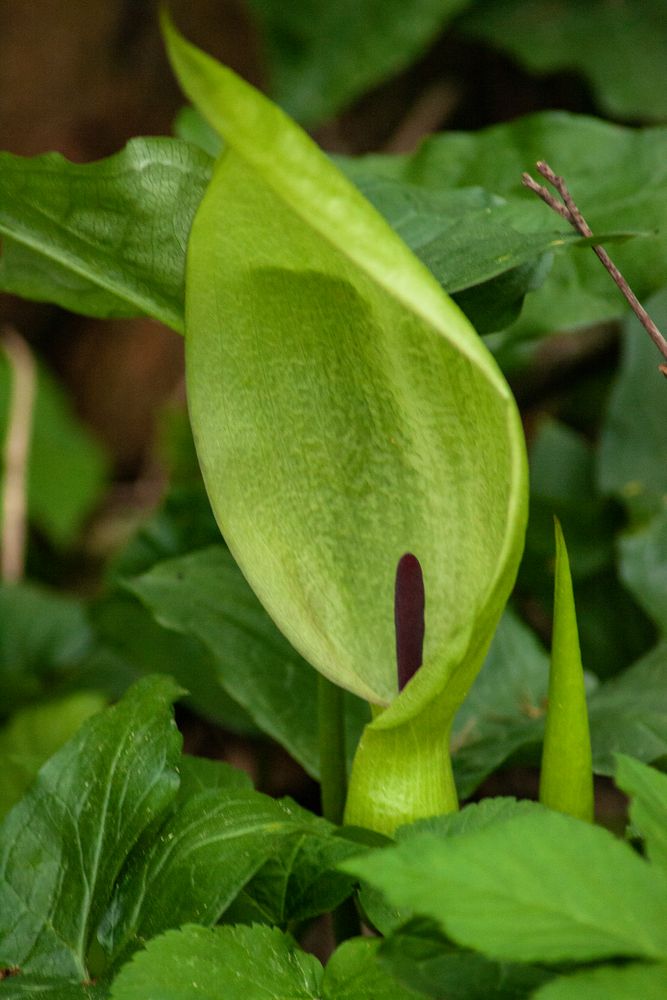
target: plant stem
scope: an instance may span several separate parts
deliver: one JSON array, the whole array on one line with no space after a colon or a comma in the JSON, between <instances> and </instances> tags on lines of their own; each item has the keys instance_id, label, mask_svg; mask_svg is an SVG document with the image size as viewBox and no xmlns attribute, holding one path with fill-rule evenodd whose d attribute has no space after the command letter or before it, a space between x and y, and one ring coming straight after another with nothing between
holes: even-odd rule
<instances>
[{"instance_id":1,"label":"plant stem","mask_svg":"<svg viewBox=\"0 0 667 1000\"><path fill-rule=\"evenodd\" d=\"M344 691L322 675L318 675L318 710L321 794L322 814L327 820L338 825L342 823L345 804L347 784L344 721Z\"/></svg>"},{"instance_id":2,"label":"plant stem","mask_svg":"<svg viewBox=\"0 0 667 1000\"><path fill-rule=\"evenodd\" d=\"M557 175L545 161L539 161L535 168L560 195L561 202L544 186L535 181L527 172L522 175L522 183L541 198L550 208L566 220L581 235L589 239L594 235L570 193L563 178ZM604 248L595 244L592 248L630 305L635 314L664 358L667 359L667 341L639 301L627 282ZM659 368L663 375L667 375L667 365L661 364Z\"/></svg>"},{"instance_id":3,"label":"plant stem","mask_svg":"<svg viewBox=\"0 0 667 1000\"><path fill-rule=\"evenodd\" d=\"M32 354L25 340L9 326L2 330L0 342L8 362L10 371L10 390L6 432L3 450L4 480L2 496L0 551L0 577L4 583L14 583L23 578L27 529L27 477L36 384L36 372Z\"/></svg>"}]
</instances>

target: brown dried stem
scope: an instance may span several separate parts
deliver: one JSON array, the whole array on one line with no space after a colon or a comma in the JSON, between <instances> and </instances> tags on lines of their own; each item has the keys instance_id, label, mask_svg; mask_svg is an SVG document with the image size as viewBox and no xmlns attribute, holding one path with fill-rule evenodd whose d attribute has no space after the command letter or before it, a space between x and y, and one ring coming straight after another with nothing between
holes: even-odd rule
<instances>
[{"instance_id":1,"label":"brown dried stem","mask_svg":"<svg viewBox=\"0 0 667 1000\"><path fill-rule=\"evenodd\" d=\"M28 466L36 385L36 371L32 354L25 340L13 328L7 327L2 330L0 343L9 363L11 383L6 432L3 451L4 475L0 529L0 577L4 583L13 583L23 578L27 529L27 486Z\"/></svg>"},{"instance_id":2,"label":"brown dried stem","mask_svg":"<svg viewBox=\"0 0 667 1000\"><path fill-rule=\"evenodd\" d=\"M562 177L558 176L546 162L540 161L535 165L538 172L557 192L561 199L555 197L545 186L538 183L527 173L522 174L522 183L541 198L550 208L562 217L581 235L587 238L593 237L593 233L576 204ZM667 360L667 341L639 301L626 280L602 246L595 244L592 248L630 305L633 311L651 338L663 357ZM667 364L662 364L658 367L662 373L667 376Z\"/></svg>"}]
</instances>

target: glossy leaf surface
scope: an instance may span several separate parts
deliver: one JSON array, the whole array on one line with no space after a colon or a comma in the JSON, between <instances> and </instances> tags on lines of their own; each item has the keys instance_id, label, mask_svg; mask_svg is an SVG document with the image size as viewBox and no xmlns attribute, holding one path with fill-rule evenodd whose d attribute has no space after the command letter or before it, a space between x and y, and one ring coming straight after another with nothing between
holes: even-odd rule
<instances>
[{"instance_id":1,"label":"glossy leaf surface","mask_svg":"<svg viewBox=\"0 0 667 1000\"><path fill-rule=\"evenodd\" d=\"M152 678L138 684L117 706L88 720L74 737L44 765L31 789L9 814L0 828L0 964L20 967L29 973L87 979L87 950L108 902L115 880L127 856L146 827L153 822L174 796L178 781L175 766L180 748L180 737L171 718L171 702L179 691L169 678Z\"/></svg>"},{"instance_id":2,"label":"glossy leaf surface","mask_svg":"<svg viewBox=\"0 0 667 1000\"><path fill-rule=\"evenodd\" d=\"M3 237L3 253L0 259L0 288L28 298L50 301L88 315L106 317L151 315L177 330L182 330L183 255L191 222L210 172L210 159L193 146L167 138L133 139L123 151L99 163L76 165L53 153L27 160L5 152L0 155L0 232Z\"/></svg>"}]
</instances>

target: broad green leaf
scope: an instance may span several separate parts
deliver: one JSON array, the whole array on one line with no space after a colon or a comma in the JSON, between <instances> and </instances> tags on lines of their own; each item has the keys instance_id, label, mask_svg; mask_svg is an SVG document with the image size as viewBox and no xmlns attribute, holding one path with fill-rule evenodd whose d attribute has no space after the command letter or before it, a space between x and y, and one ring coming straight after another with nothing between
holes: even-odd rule
<instances>
[{"instance_id":1,"label":"broad green leaf","mask_svg":"<svg viewBox=\"0 0 667 1000\"><path fill-rule=\"evenodd\" d=\"M667 644L662 643L620 675L606 682L591 693L589 700L589 716L591 732L594 771L600 774L613 775L616 769L614 753L621 752L649 763L667 755Z\"/></svg>"},{"instance_id":2,"label":"broad green leaf","mask_svg":"<svg viewBox=\"0 0 667 1000\"><path fill-rule=\"evenodd\" d=\"M107 986L85 984L56 977L26 975L22 974L5 979L0 984L0 997L4 1000L106 1000L109 995Z\"/></svg>"},{"instance_id":3,"label":"broad green leaf","mask_svg":"<svg viewBox=\"0 0 667 1000\"><path fill-rule=\"evenodd\" d=\"M624 966L605 966L595 969L581 971L569 976L560 977L545 985L534 994L535 1000L640 1000L664 1000L667 981L667 963L646 964L632 963Z\"/></svg>"},{"instance_id":4,"label":"broad green leaf","mask_svg":"<svg viewBox=\"0 0 667 1000\"><path fill-rule=\"evenodd\" d=\"M517 209L516 229L529 233L554 226L548 208L520 186L522 171L534 171L535 161L546 160L563 175L594 233L645 230L656 234L654 239L632 240L613 248L612 256L641 299L667 285L667 126L638 129L625 128L588 117L556 112L543 112L473 133L445 133L429 138L416 153L406 156L372 155L357 161L346 160L346 170L358 184L365 175L390 177L433 190L481 187L500 196ZM621 315L628 306L593 253L584 248L555 257L553 267L543 286L528 295L519 320L510 327L503 342L584 325Z\"/></svg>"},{"instance_id":5,"label":"broad green leaf","mask_svg":"<svg viewBox=\"0 0 667 1000\"><path fill-rule=\"evenodd\" d=\"M416 839L418 843L425 834L433 834L441 838L457 836L483 829L543 807L531 801L519 801L510 797L486 798L478 803L468 804L457 812L425 818L399 828L394 837L400 844ZM359 901L368 920L383 935L391 934L415 916L410 906L392 907L378 890L371 885L363 884L360 891Z\"/></svg>"},{"instance_id":6,"label":"broad green leaf","mask_svg":"<svg viewBox=\"0 0 667 1000\"><path fill-rule=\"evenodd\" d=\"M232 788L209 790L175 800L173 808L159 827L150 829L136 847L119 882L98 935L107 959L115 965L147 940L166 930L191 922L206 925L214 925L243 887L265 862L279 850L285 838L299 835L316 821L303 811L298 811L257 792Z\"/></svg>"},{"instance_id":7,"label":"broad green leaf","mask_svg":"<svg viewBox=\"0 0 667 1000\"><path fill-rule=\"evenodd\" d=\"M657 370L660 356L638 320L633 317L625 322L621 366L603 427L599 453L598 477L602 491L617 496L639 518L661 510L667 492L667 436L664 431L667 418L667 387L664 376ZM657 325L665 329L667 325L667 289L644 304Z\"/></svg>"},{"instance_id":8,"label":"broad green leaf","mask_svg":"<svg viewBox=\"0 0 667 1000\"><path fill-rule=\"evenodd\" d=\"M270 68L271 96L299 121L314 123L330 117L372 87L400 71L421 55L437 34L471 0L414 0L407 9L399 0L341 0L334 4L323 4L315 0L293 0L289 5L276 0L251 0L250 4L262 26Z\"/></svg>"},{"instance_id":9,"label":"broad green leaf","mask_svg":"<svg viewBox=\"0 0 667 1000\"><path fill-rule=\"evenodd\" d=\"M459 949L450 943L431 921L414 919L395 932L380 945L379 957L399 982L438 1000L520 1000L533 995L533 990L550 977L546 970L527 965L495 962L471 951Z\"/></svg>"},{"instance_id":10,"label":"broad green leaf","mask_svg":"<svg viewBox=\"0 0 667 1000\"><path fill-rule=\"evenodd\" d=\"M86 315L106 317L149 315L183 332L183 255L192 219L210 174L210 158L190 144L167 138L132 139L122 152L98 163L75 165L54 153L30 159L0 153L0 233L4 238L0 269L0 288L27 298L50 301Z\"/></svg>"},{"instance_id":11,"label":"broad green leaf","mask_svg":"<svg viewBox=\"0 0 667 1000\"><path fill-rule=\"evenodd\" d=\"M62 684L64 680L75 672L90 647L92 635L80 600L30 584L16 584L9 586L0 586L0 712L4 718L27 702L43 696Z\"/></svg>"},{"instance_id":12,"label":"broad green leaf","mask_svg":"<svg viewBox=\"0 0 667 1000\"><path fill-rule=\"evenodd\" d=\"M575 0L478 0L457 24L460 32L508 52L533 73L544 74L562 71L577 71L589 81L599 105L607 115L616 118L663 121L667 118L667 99L664 86L664 68L667 61L667 28L662 0L644 0L640 3L618 3L608 0L589 0L585 5Z\"/></svg>"},{"instance_id":13,"label":"broad green leaf","mask_svg":"<svg viewBox=\"0 0 667 1000\"><path fill-rule=\"evenodd\" d=\"M120 971L111 988L111 1000L246 1000L260 997L264 1000L412 1000L422 995L400 985L376 960L378 942L365 939L354 939L343 944L332 956L325 970L314 956L302 952L292 938L276 929L258 925L254 926L220 927L209 929L186 924L181 930L169 932L153 940Z\"/></svg>"},{"instance_id":14,"label":"broad green leaf","mask_svg":"<svg viewBox=\"0 0 667 1000\"><path fill-rule=\"evenodd\" d=\"M630 816L636 829L643 838L649 859L667 871L667 776L626 755L617 755L616 783L631 799Z\"/></svg>"},{"instance_id":15,"label":"broad green leaf","mask_svg":"<svg viewBox=\"0 0 667 1000\"><path fill-rule=\"evenodd\" d=\"M575 604L566 545L559 522L555 519L556 558L552 644L548 699L540 777L540 801L548 807L584 820L593 821L594 799L591 747L584 676L579 645Z\"/></svg>"},{"instance_id":16,"label":"broad green leaf","mask_svg":"<svg viewBox=\"0 0 667 1000\"><path fill-rule=\"evenodd\" d=\"M211 929L190 925L178 930L171 931L149 942L145 950L137 953L114 980L111 991L111 1000L248 1000L253 997L269 1000L314 1000L321 995L323 969L316 958L301 951L292 938L268 927L219 927Z\"/></svg>"},{"instance_id":17,"label":"broad green leaf","mask_svg":"<svg viewBox=\"0 0 667 1000\"><path fill-rule=\"evenodd\" d=\"M484 664L463 704L456 715L452 732L453 767L460 798L468 798L481 782L517 750L526 745L538 745L542 740L549 672L548 658L533 632L510 610L506 610L496 632Z\"/></svg>"},{"instance_id":18,"label":"broad green leaf","mask_svg":"<svg viewBox=\"0 0 667 1000\"><path fill-rule=\"evenodd\" d=\"M28 460L28 510L30 522L58 546L66 545L73 540L100 496L106 476L106 460L101 448L89 433L75 418L63 391L47 371L39 366L37 370L37 383ZM12 374L5 353L0 351L0 440L4 441L7 429ZM2 184L2 168L0 164L0 188ZM0 475L0 491L4 485Z\"/></svg>"},{"instance_id":19,"label":"broad green leaf","mask_svg":"<svg viewBox=\"0 0 667 1000\"><path fill-rule=\"evenodd\" d=\"M45 761L72 737L86 719L104 707L107 701L100 693L82 691L45 703L25 707L13 715L7 725L0 730L0 817L4 815L21 797Z\"/></svg>"},{"instance_id":20,"label":"broad green leaf","mask_svg":"<svg viewBox=\"0 0 667 1000\"><path fill-rule=\"evenodd\" d=\"M468 834L442 839L428 833L392 847L344 862L342 866L381 889L392 904L412 908L415 913L436 919L448 936L463 946L471 947L492 958L505 961L586 961L614 956L664 959L667 954L667 878L604 829L549 810L535 810Z\"/></svg>"},{"instance_id":21,"label":"broad green leaf","mask_svg":"<svg viewBox=\"0 0 667 1000\"><path fill-rule=\"evenodd\" d=\"M461 314L384 221L294 124L250 87L167 28L169 51L186 92L228 143L193 224L188 253L186 345L190 412L207 488L224 536L255 592L291 642L318 670L340 685L382 706L395 703L365 731L358 758L392 761L379 813L447 808L441 792L430 793L448 774L446 735L453 714L478 669L516 573L525 522L525 445L513 398L497 367ZM423 667L397 700L392 599L396 563L406 550L417 554L425 573L428 610ZM369 788L380 788L372 766L360 762L353 771L349 802L370 803ZM400 759L398 730L430 712L430 735L423 717L411 761ZM365 822L352 806L351 822Z\"/></svg>"},{"instance_id":22,"label":"broad green leaf","mask_svg":"<svg viewBox=\"0 0 667 1000\"><path fill-rule=\"evenodd\" d=\"M163 811L176 792L178 778L174 767L181 743L171 715L170 704L179 691L172 680L154 677L136 685L118 705L86 721L76 735L46 763L28 793L12 810L0 828L0 964L40 975L87 978L87 953L121 867L145 828Z\"/></svg>"},{"instance_id":23,"label":"broad green leaf","mask_svg":"<svg viewBox=\"0 0 667 1000\"><path fill-rule=\"evenodd\" d=\"M278 631L256 598L227 549L218 545L177 559L164 561L145 574L125 582L125 586L151 610L159 625L201 645L212 659L213 683L223 688L249 715L261 730L279 742L314 776L320 771L317 726L317 695L315 674ZM348 746L351 755L367 718L366 707L355 698L347 699ZM186 664L179 673L180 680L186 684L188 668Z\"/></svg>"}]
</instances>

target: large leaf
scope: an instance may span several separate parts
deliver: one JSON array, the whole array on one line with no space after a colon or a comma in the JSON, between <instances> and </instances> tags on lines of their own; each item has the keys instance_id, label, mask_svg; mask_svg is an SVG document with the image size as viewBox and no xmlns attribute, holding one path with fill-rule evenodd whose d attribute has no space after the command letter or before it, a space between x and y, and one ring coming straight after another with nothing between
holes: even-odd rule
<instances>
[{"instance_id":1,"label":"large leaf","mask_svg":"<svg viewBox=\"0 0 667 1000\"><path fill-rule=\"evenodd\" d=\"M667 877L604 829L548 810L536 809L475 831L444 838L424 833L395 846L344 862L342 866L379 887L393 905L404 906L437 920L448 935L462 945L475 948L490 957L507 961L585 961L613 956L634 956L664 960L667 955Z\"/></svg>"},{"instance_id":2,"label":"large leaf","mask_svg":"<svg viewBox=\"0 0 667 1000\"><path fill-rule=\"evenodd\" d=\"M521 186L521 172L533 170L536 160L547 160L566 180L594 233L644 230L657 233L654 239L632 240L613 249L613 257L641 299L667 283L667 127L627 129L587 117L547 111L473 133L447 133L429 138L416 153L406 156L371 156L346 162L346 169L357 183L364 176L383 176L406 181L433 190L479 186L504 198L517 209L515 228L528 233L549 227L549 210ZM590 323L620 315L628 306L592 252L583 249L556 257L547 281L527 297L520 319L510 329L511 336L531 336Z\"/></svg>"},{"instance_id":3,"label":"large leaf","mask_svg":"<svg viewBox=\"0 0 667 1000\"><path fill-rule=\"evenodd\" d=\"M250 716L261 730L281 743L313 776L319 773L316 675L279 632L258 601L226 548L218 545L176 559L164 561L145 574L125 582L125 586L151 610L158 624L172 632L176 632L201 645L209 658L213 684L220 685ZM349 698L347 702L348 752L352 755L367 715L366 707L357 699ZM190 670L201 669L197 659L180 665L179 680L187 685Z\"/></svg>"},{"instance_id":4,"label":"large leaf","mask_svg":"<svg viewBox=\"0 0 667 1000\"><path fill-rule=\"evenodd\" d=\"M324 971L316 958L300 950L292 938L276 929L260 926L217 927L211 930L190 925L155 939L122 970L112 985L111 1000L253 1000L260 997L265 1000L417 1000L419 995L397 983L376 961L378 942L360 939L349 940L335 952Z\"/></svg>"},{"instance_id":5,"label":"large leaf","mask_svg":"<svg viewBox=\"0 0 667 1000\"><path fill-rule=\"evenodd\" d=\"M471 0L414 0L407 9L401 0L343 0L333 4L323 4L317 0L297 0L288 4L275 0L251 0L251 7L257 14L263 27L271 71L271 92L276 101L298 120L313 123L328 117L386 77L399 71L421 54L440 29Z\"/></svg>"},{"instance_id":6,"label":"large leaf","mask_svg":"<svg viewBox=\"0 0 667 1000\"><path fill-rule=\"evenodd\" d=\"M477 39L482 39L510 53L532 72L541 74L574 69L589 80L599 104L608 115L617 118L664 121L667 117L667 97L664 86L664 68L667 61L667 30L663 0L644 0L640 3L616 2L612 0L589 0L584 5L577 0L477 0L472 10L457 23L460 31Z\"/></svg>"},{"instance_id":7,"label":"large leaf","mask_svg":"<svg viewBox=\"0 0 667 1000\"><path fill-rule=\"evenodd\" d=\"M280 851L284 840L290 837L300 838L317 820L309 815L254 791L238 790L233 787L208 790L175 800L174 807L158 829L151 829L137 846L120 880L99 933L99 938L108 959L114 963L125 958L145 941L166 930L191 922L209 926L215 924L246 883L268 859Z\"/></svg>"},{"instance_id":8,"label":"large leaf","mask_svg":"<svg viewBox=\"0 0 667 1000\"><path fill-rule=\"evenodd\" d=\"M101 448L88 431L77 421L61 388L45 369L38 367L28 459L27 500L30 521L56 545L65 545L73 540L100 495L104 483L107 463ZM5 353L0 351L0 440L4 441L7 432L12 375ZM2 168L0 164L0 188L2 184ZM0 490L4 487L0 475Z\"/></svg>"},{"instance_id":9,"label":"large leaf","mask_svg":"<svg viewBox=\"0 0 667 1000\"><path fill-rule=\"evenodd\" d=\"M99 163L74 165L56 153L27 160L4 152L0 157L0 234L4 235L0 272L0 288L29 298L50 301L88 315L107 317L149 315L180 331L183 327L183 255L191 222L210 174L210 158L188 143L159 139L133 139L122 152Z\"/></svg>"},{"instance_id":10,"label":"large leaf","mask_svg":"<svg viewBox=\"0 0 667 1000\"><path fill-rule=\"evenodd\" d=\"M117 706L90 719L68 743L46 763L29 792L9 814L0 828L0 964L30 973L87 979L87 954L122 864L144 830L165 808L176 792L178 778L175 767L181 741L169 707L178 690L168 678L152 678L137 684Z\"/></svg>"}]
</instances>

